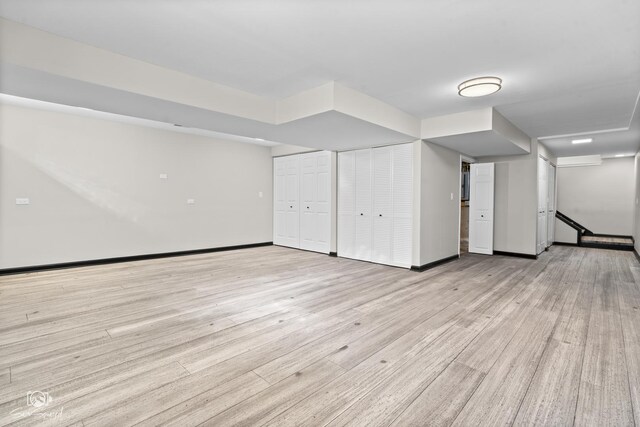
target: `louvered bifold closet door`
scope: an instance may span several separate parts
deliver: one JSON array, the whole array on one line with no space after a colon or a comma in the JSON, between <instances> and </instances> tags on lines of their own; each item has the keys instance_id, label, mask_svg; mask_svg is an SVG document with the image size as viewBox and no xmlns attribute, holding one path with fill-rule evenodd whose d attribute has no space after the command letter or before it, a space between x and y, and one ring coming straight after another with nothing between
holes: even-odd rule
<instances>
[{"instance_id":1,"label":"louvered bifold closet door","mask_svg":"<svg viewBox=\"0 0 640 427\"><path fill-rule=\"evenodd\" d=\"M405 144L392 147L392 195L393 199L392 248L392 264L397 266L406 267L411 267L412 241L413 196L413 148L412 144Z\"/></svg>"},{"instance_id":2,"label":"louvered bifold closet door","mask_svg":"<svg viewBox=\"0 0 640 427\"><path fill-rule=\"evenodd\" d=\"M393 168L392 157L393 147L381 147L372 150L373 160L373 230L372 261L387 264L391 264L393 260L392 255L393 227L393 183L392 178Z\"/></svg>"},{"instance_id":3,"label":"louvered bifold closet door","mask_svg":"<svg viewBox=\"0 0 640 427\"><path fill-rule=\"evenodd\" d=\"M356 153L352 151L348 152L342 152L338 154L338 200L337 213L338 226L337 250L339 256L350 258L355 258L355 220L356 214L355 210L356 194Z\"/></svg>"},{"instance_id":4,"label":"louvered bifold closet door","mask_svg":"<svg viewBox=\"0 0 640 427\"><path fill-rule=\"evenodd\" d=\"M330 164L331 156L330 152L316 152L300 155L301 168L300 233L300 248L329 254L330 222L330 204L331 200L330 187Z\"/></svg>"},{"instance_id":5,"label":"louvered bifold closet door","mask_svg":"<svg viewBox=\"0 0 640 427\"><path fill-rule=\"evenodd\" d=\"M338 153L338 256L404 267L411 267L413 195L413 144L400 145Z\"/></svg>"}]
</instances>

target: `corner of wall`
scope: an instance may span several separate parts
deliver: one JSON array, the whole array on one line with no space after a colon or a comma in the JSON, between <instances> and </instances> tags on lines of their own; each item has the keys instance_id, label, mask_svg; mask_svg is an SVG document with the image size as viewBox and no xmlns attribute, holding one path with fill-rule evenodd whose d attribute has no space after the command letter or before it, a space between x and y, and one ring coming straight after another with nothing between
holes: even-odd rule
<instances>
[{"instance_id":1,"label":"corner of wall","mask_svg":"<svg viewBox=\"0 0 640 427\"><path fill-rule=\"evenodd\" d=\"M421 143L420 164L421 171L420 178L419 200L420 204L420 221L419 232L420 242L419 265L424 265L459 255L460 178L460 153L426 141Z\"/></svg>"},{"instance_id":2,"label":"corner of wall","mask_svg":"<svg viewBox=\"0 0 640 427\"><path fill-rule=\"evenodd\" d=\"M421 159L422 153L422 140L417 140L413 142L413 201L413 215L412 219L413 223L412 256L412 266L421 266L420 260L421 236L421 185L422 163Z\"/></svg>"}]
</instances>

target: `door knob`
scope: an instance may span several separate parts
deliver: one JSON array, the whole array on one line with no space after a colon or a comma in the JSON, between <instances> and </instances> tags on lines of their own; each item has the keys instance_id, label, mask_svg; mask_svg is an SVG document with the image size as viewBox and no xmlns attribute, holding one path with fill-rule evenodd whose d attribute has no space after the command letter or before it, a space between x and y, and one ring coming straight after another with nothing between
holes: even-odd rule
<instances>
[{"instance_id":1,"label":"door knob","mask_svg":"<svg viewBox=\"0 0 640 427\"><path fill-rule=\"evenodd\" d=\"M309 209L309 206L307 206L307 209Z\"/></svg>"},{"instance_id":2,"label":"door knob","mask_svg":"<svg viewBox=\"0 0 640 427\"><path fill-rule=\"evenodd\" d=\"M291 206L290 204L290 208L293 208L292 204Z\"/></svg>"},{"instance_id":3,"label":"door knob","mask_svg":"<svg viewBox=\"0 0 640 427\"><path fill-rule=\"evenodd\" d=\"M379 214L379 217L382 217L382 214Z\"/></svg>"},{"instance_id":4,"label":"door knob","mask_svg":"<svg viewBox=\"0 0 640 427\"><path fill-rule=\"evenodd\" d=\"M360 213L360 216L363 216L363 213Z\"/></svg>"},{"instance_id":5,"label":"door knob","mask_svg":"<svg viewBox=\"0 0 640 427\"><path fill-rule=\"evenodd\" d=\"M484 216L485 215L481 215L482 219Z\"/></svg>"}]
</instances>

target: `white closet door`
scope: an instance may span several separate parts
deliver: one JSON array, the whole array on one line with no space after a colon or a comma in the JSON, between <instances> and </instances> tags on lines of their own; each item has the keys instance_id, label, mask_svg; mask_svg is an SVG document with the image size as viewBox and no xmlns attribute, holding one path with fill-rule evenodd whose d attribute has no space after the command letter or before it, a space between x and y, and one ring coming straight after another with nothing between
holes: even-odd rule
<instances>
[{"instance_id":1,"label":"white closet door","mask_svg":"<svg viewBox=\"0 0 640 427\"><path fill-rule=\"evenodd\" d=\"M318 219L317 220L316 250L328 254L330 251L331 226L331 153L329 151L316 153L317 171L317 195L315 208Z\"/></svg>"},{"instance_id":2,"label":"white closet door","mask_svg":"<svg viewBox=\"0 0 640 427\"><path fill-rule=\"evenodd\" d=\"M355 241L353 258L363 260L370 261L372 256L372 208L371 204L372 200L371 153L370 149L355 151L355 236Z\"/></svg>"},{"instance_id":3,"label":"white closet door","mask_svg":"<svg viewBox=\"0 0 640 427\"><path fill-rule=\"evenodd\" d=\"M304 155L300 156L301 175L300 202L300 248L304 249L315 250L316 235L318 235L317 226L317 217L315 204L317 199L317 162L313 152L311 155Z\"/></svg>"},{"instance_id":4,"label":"white closet door","mask_svg":"<svg viewBox=\"0 0 640 427\"><path fill-rule=\"evenodd\" d=\"M331 200L330 191L330 152L316 152L300 155L301 173L301 187L300 192L301 196L300 207L300 249L329 253L330 226L330 204Z\"/></svg>"},{"instance_id":5,"label":"white closet door","mask_svg":"<svg viewBox=\"0 0 640 427\"><path fill-rule=\"evenodd\" d=\"M297 248L299 247L299 192L300 170L300 160L299 156L289 156L284 158L286 165L286 201L285 206L286 212L285 229L286 227L284 245Z\"/></svg>"},{"instance_id":6,"label":"white closet door","mask_svg":"<svg viewBox=\"0 0 640 427\"><path fill-rule=\"evenodd\" d=\"M273 158L274 182L274 233L273 242L277 245L286 245L286 240L287 201L286 196L286 158Z\"/></svg>"},{"instance_id":7,"label":"white closet door","mask_svg":"<svg viewBox=\"0 0 640 427\"><path fill-rule=\"evenodd\" d=\"M551 246L555 239L555 204L556 182L556 167L549 163L548 174L548 203L547 226L547 246Z\"/></svg>"},{"instance_id":8,"label":"white closet door","mask_svg":"<svg viewBox=\"0 0 640 427\"><path fill-rule=\"evenodd\" d=\"M538 161L538 208L537 231L537 254L543 253L547 245L547 225L548 181L548 162L539 156Z\"/></svg>"},{"instance_id":9,"label":"white closet door","mask_svg":"<svg viewBox=\"0 0 640 427\"><path fill-rule=\"evenodd\" d=\"M494 211L494 163L475 163L471 164L470 177L470 206L469 211L470 215L469 228L469 252L492 255L493 251Z\"/></svg>"},{"instance_id":10,"label":"white closet door","mask_svg":"<svg viewBox=\"0 0 640 427\"><path fill-rule=\"evenodd\" d=\"M356 213L356 153L352 151L338 153L338 195L337 218L338 222L337 251L339 256L350 258L355 258L355 231L356 227L355 223Z\"/></svg>"},{"instance_id":11,"label":"white closet door","mask_svg":"<svg viewBox=\"0 0 640 427\"><path fill-rule=\"evenodd\" d=\"M373 160L373 236L371 260L380 263L389 264L393 263L392 250L393 226L393 183L392 178L393 174L392 155L393 147L380 147L372 150Z\"/></svg>"},{"instance_id":12,"label":"white closet door","mask_svg":"<svg viewBox=\"0 0 640 427\"><path fill-rule=\"evenodd\" d=\"M412 239L413 190L413 148L412 144L405 144L392 147L392 165L393 177L392 192L393 196L392 251L392 264L397 266L406 267L411 267Z\"/></svg>"}]
</instances>

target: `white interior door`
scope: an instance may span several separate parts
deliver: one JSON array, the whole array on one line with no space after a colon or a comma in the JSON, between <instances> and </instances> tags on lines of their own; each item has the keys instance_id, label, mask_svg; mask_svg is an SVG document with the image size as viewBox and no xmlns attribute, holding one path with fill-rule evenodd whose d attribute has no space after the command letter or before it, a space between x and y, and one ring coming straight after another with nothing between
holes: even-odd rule
<instances>
[{"instance_id":1,"label":"white interior door","mask_svg":"<svg viewBox=\"0 0 640 427\"><path fill-rule=\"evenodd\" d=\"M469 252L474 253L493 255L494 208L494 174L495 172L494 163L471 163L470 178L469 235Z\"/></svg>"},{"instance_id":2,"label":"white interior door","mask_svg":"<svg viewBox=\"0 0 640 427\"><path fill-rule=\"evenodd\" d=\"M284 245L286 242L286 215L287 211L286 204L286 163L285 158L273 158L274 178L274 231L273 242L277 245Z\"/></svg>"},{"instance_id":3,"label":"white interior door","mask_svg":"<svg viewBox=\"0 0 640 427\"><path fill-rule=\"evenodd\" d=\"M393 147L381 147L372 150L373 160L373 230L372 261L387 264L391 264L393 260L392 255L393 221L393 172L392 155Z\"/></svg>"},{"instance_id":4,"label":"white interior door","mask_svg":"<svg viewBox=\"0 0 640 427\"><path fill-rule=\"evenodd\" d=\"M300 171L300 160L299 156L284 157L285 161L286 175L286 197L285 208L286 212L285 229L285 239L283 245L298 248L299 246L299 193Z\"/></svg>"},{"instance_id":5,"label":"white interior door","mask_svg":"<svg viewBox=\"0 0 640 427\"><path fill-rule=\"evenodd\" d=\"M356 151L338 153L338 195L337 218L338 221L337 252L339 256L350 258L355 258L355 235L356 225L355 221L356 217L361 212L356 212Z\"/></svg>"},{"instance_id":6,"label":"white interior door","mask_svg":"<svg viewBox=\"0 0 640 427\"><path fill-rule=\"evenodd\" d=\"M392 230L393 234L392 243L392 261L393 265L409 268L411 266L412 242L413 190L413 144L396 145L392 149L392 159L393 181L392 185L393 203L393 217Z\"/></svg>"},{"instance_id":7,"label":"white interior door","mask_svg":"<svg viewBox=\"0 0 640 427\"><path fill-rule=\"evenodd\" d=\"M548 162L539 156L538 161L538 199L537 234L537 254L543 253L547 246L547 215L548 205L547 207L548 199Z\"/></svg>"},{"instance_id":8,"label":"white interior door","mask_svg":"<svg viewBox=\"0 0 640 427\"><path fill-rule=\"evenodd\" d=\"M301 178L300 201L300 248L329 254L330 224L330 206L331 202L330 187L330 152L315 152L300 155Z\"/></svg>"},{"instance_id":9,"label":"white interior door","mask_svg":"<svg viewBox=\"0 0 640 427\"><path fill-rule=\"evenodd\" d=\"M551 246L555 240L555 207L556 199L555 201L556 193L556 168L553 164L549 164L548 173L548 204L547 227L547 246Z\"/></svg>"},{"instance_id":10,"label":"white interior door","mask_svg":"<svg viewBox=\"0 0 640 427\"><path fill-rule=\"evenodd\" d=\"M355 241L354 253L353 258L367 261L371 261L372 251L372 187L371 164L371 149L354 151L355 157Z\"/></svg>"}]
</instances>

